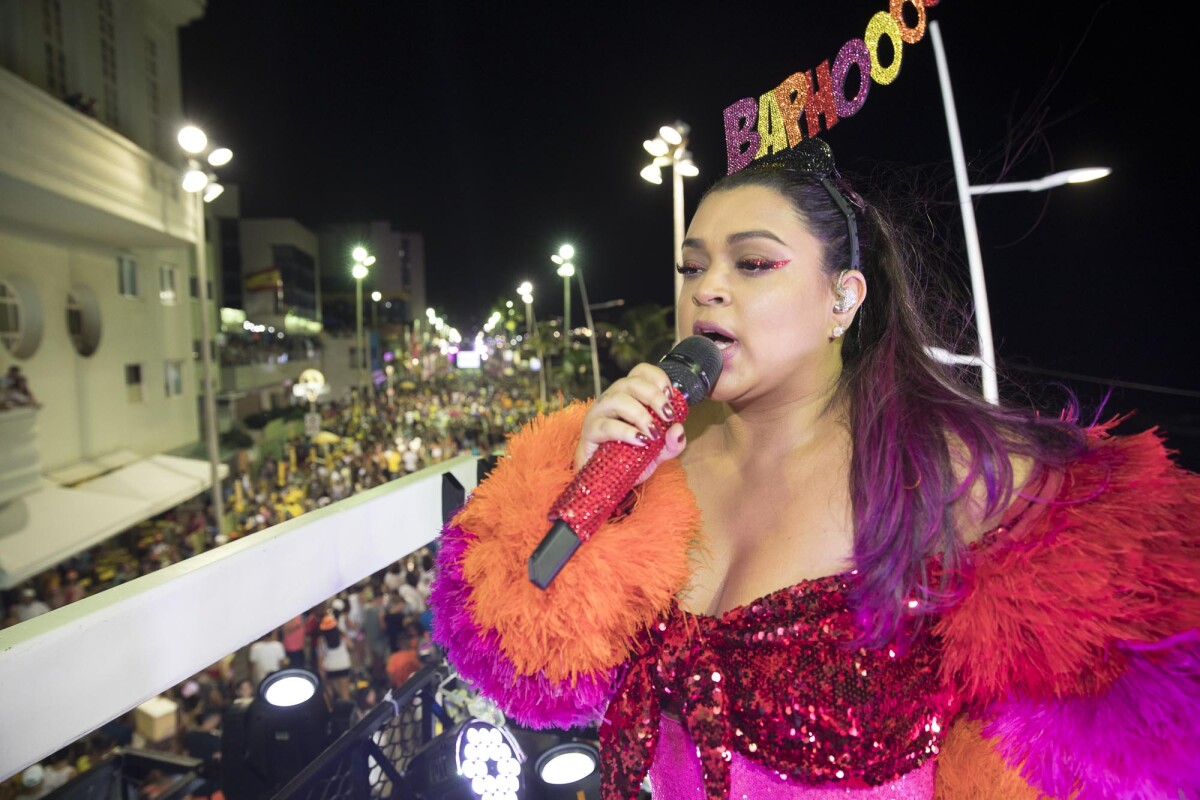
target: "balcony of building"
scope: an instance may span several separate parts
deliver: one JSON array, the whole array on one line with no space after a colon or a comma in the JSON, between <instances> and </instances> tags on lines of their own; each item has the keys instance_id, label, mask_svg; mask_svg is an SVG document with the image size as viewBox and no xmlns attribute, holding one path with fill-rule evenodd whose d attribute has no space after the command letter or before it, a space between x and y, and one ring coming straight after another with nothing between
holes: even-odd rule
<instances>
[{"instance_id":1,"label":"balcony of building","mask_svg":"<svg viewBox=\"0 0 1200 800\"><path fill-rule=\"evenodd\" d=\"M0 175L0 219L28 230L127 248L176 246L194 240L194 205L180 188L180 167L162 161L119 134L7 70L0 68Z\"/></svg>"},{"instance_id":2,"label":"balcony of building","mask_svg":"<svg viewBox=\"0 0 1200 800\"><path fill-rule=\"evenodd\" d=\"M245 537L0 631L0 702L6 724L0 726L0 782L174 686L306 610L433 541L446 519L478 482L479 461L471 456L461 456Z\"/></svg>"}]
</instances>

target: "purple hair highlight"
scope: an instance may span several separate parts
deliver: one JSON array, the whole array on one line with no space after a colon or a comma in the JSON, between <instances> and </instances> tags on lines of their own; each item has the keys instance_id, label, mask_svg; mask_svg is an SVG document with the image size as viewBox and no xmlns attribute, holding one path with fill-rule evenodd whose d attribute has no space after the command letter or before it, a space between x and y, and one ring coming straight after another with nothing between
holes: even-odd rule
<instances>
[{"instance_id":1,"label":"purple hair highlight","mask_svg":"<svg viewBox=\"0 0 1200 800\"><path fill-rule=\"evenodd\" d=\"M494 701L503 712L521 724L531 728L568 728L585 726L602 717L610 696L616 670L598 676L581 675L573 682L553 682L541 675L517 675L513 663L505 657L496 632L481 630L472 617L471 588L464 578L462 568L465 553L476 538L473 534L451 524L443 531L437 556L437 578L432 584L429 603L433 611L432 637L443 649L460 676L485 696Z\"/></svg>"},{"instance_id":2,"label":"purple hair highlight","mask_svg":"<svg viewBox=\"0 0 1200 800\"><path fill-rule=\"evenodd\" d=\"M1100 697L1029 700L1008 699L991 707L996 716L985 728L986 735L998 738L1001 755L1011 764L1021 764L1022 776L1050 796L1092 800L1114 797L1170 798L1195 797L1200 790L1200 739L1196 735L1195 721L1200 712L1200 629L1191 629L1154 645L1123 643L1118 646L1127 654L1127 671Z\"/></svg>"}]
</instances>

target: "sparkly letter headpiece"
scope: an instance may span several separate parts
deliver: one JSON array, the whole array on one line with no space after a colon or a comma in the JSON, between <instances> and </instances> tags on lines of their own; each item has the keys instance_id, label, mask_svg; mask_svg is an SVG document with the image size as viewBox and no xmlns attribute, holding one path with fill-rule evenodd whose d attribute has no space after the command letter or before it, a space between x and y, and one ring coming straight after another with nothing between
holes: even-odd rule
<instances>
[{"instance_id":1,"label":"sparkly letter headpiece","mask_svg":"<svg viewBox=\"0 0 1200 800\"><path fill-rule=\"evenodd\" d=\"M889 10L877 12L868 22L863 37L849 40L840 49L831 68L827 59L817 66L815 85L812 70L794 73L772 90L761 95L757 101L751 97L741 99L723 110L729 174L737 172L763 156L795 146L806 138L818 135L823 128L829 130L842 118L854 116L865 104L871 82L886 86L894 81L900 69L903 45L919 42L924 36L926 27L926 9L937 5L940 0L889 0ZM879 62L879 42L884 36L890 40L894 54L891 64L885 66ZM858 88L853 97L846 99L846 84L851 67L857 65L859 74ZM917 13L917 25L908 28L903 17L904 4L911 4ZM800 127L801 115L805 120L806 134Z\"/></svg>"}]
</instances>

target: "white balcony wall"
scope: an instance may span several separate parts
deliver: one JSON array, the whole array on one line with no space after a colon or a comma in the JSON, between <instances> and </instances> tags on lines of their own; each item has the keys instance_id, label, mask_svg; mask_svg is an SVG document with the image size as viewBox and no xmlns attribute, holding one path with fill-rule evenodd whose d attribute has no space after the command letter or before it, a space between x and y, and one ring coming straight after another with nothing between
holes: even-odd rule
<instances>
[{"instance_id":1,"label":"white balcony wall","mask_svg":"<svg viewBox=\"0 0 1200 800\"><path fill-rule=\"evenodd\" d=\"M12 627L0 631L0 782L197 672L354 583L429 543L442 528L442 474L451 471L468 493L476 486L477 460L462 456L307 514ZM47 713L47 697L53 697L53 713Z\"/></svg>"}]
</instances>

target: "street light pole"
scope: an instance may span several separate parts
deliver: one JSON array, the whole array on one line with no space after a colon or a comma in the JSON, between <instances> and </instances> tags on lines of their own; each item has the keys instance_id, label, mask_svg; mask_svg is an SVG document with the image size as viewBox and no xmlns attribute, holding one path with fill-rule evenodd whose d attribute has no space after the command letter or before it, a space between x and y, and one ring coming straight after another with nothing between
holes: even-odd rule
<instances>
[{"instance_id":1,"label":"street light pole","mask_svg":"<svg viewBox=\"0 0 1200 800\"><path fill-rule=\"evenodd\" d=\"M205 422L206 446L210 468L210 489L217 534L224 533L224 505L220 474L220 457L211 348L213 339L210 325L207 256L205 222L205 204L221 194L223 187L194 158L190 158L188 170L184 177L183 188L194 195L197 273L197 293L200 310L202 389ZM213 166L223 166L231 160L233 154L226 148L208 149L208 138L198 127L186 126L178 133L178 141L182 149L192 157L207 151L207 162Z\"/></svg>"},{"instance_id":2,"label":"street light pole","mask_svg":"<svg viewBox=\"0 0 1200 800\"><path fill-rule=\"evenodd\" d=\"M200 310L202 376L204 381L203 400L205 415L206 443L210 465L211 495L218 535L224 532L224 506L219 467L220 459L211 350L212 334L210 330L207 258L205 235L205 205L201 193L195 193L194 203L197 220L197 244L196 249L198 286L197 290Z\"/></svg>"},{"instance_id":3,"label":"street light pole","mask_svg":"<svg viewBox=\"0 0 1200 800\"><path fill-rule=\"evenodd\" d=\"M956 363L977 363L981 369L983 397L991 403L999 403L998 381L991 322L979 240L972 197L977 194L1011 191L1042 191L1065 183L1080 182L1106 176L1111 171L1106 168L1094 168L1058 173L1040 180L975 186L969 184L957 114L938 22L930 20L928 27L932 39L947 124L966 245L978 337L978 356L959 357L947 356Z\"/></svg>"},{"instance_id":4,"label":"street light pole","mask_svg":"<svg viewBox=\"0 0 1200 800\"><path fill-rule=\"evenodd\" d=\"M601 391L595 326L592 319L590 307L581 268L576 270L576 274L579 284L586 323L589 331L590 349L594 388L594 398L599 398Z\"/></svg>"},{"instance_id":5,"label":"street light pole","mask_svg":"<svg viewBox=\"0 0 1200 800\"><path fill-rule=\"evenodd\" d=\"M669 165L672 171L673 220L674 247L673 258L676 264L680 261L685 225L683 178L696 176L699 172L687 148L690 126L680 120L672 125L661 127L656 138L643 142L643 147L653 158L653 162L641 170L641 178L655 184L662 184L662 168ZM682 289L682 276L676 269L674 280L673 304L677 306ZM679 339L678 314L676 314L676 334Z\"/></svg>"},{"instance_id":6,"label":"street light pole","mask_svg":"<svg viewBox=\"0 0 1200 800\"><path fill-rule=\"evenodd\" d=\"M363 334L363 320L362 280L368 276L368 267L375 262L375 257L369 254L363 246L356 246L352 252L354 263L351 271L356 283L356 356L355 360L356 374L355 396L361 400L361 394L363 390L362 374L365 361Z\"/></svg>"}]
</instances>

